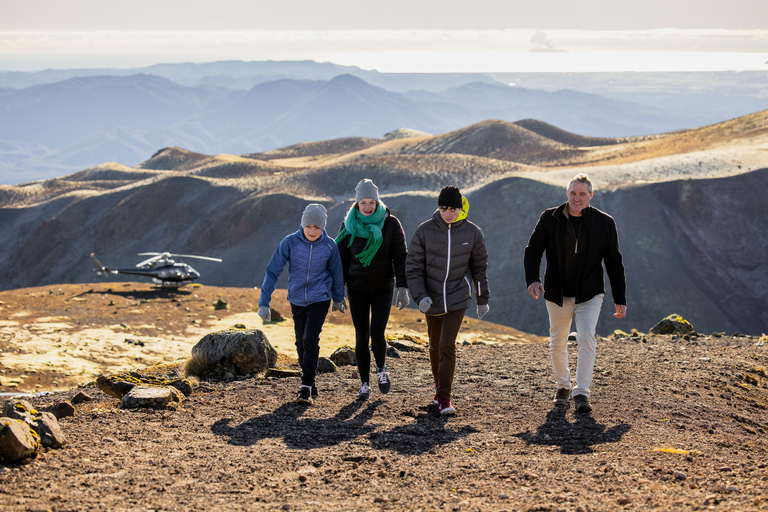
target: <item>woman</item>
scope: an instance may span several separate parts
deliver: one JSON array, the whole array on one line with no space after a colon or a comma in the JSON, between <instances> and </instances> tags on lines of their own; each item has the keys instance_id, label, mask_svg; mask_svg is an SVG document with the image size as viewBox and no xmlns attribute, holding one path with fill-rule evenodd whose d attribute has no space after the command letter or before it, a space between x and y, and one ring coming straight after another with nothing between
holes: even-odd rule
<instances>
[{"instance_id":1,"label":"woman","mask_svg":"<svg viewBox=\"0 0 768 512\"><path fill-rule=\"evenodd\" d=\"M357 184L355 202L347 214L336 241L340 252L350 312L356 332L355 350L361 386L357 400L369 400L370 392L369 378L371 361L369 347L369 339L375 360L379 392L388 393L391 387L390 377L385 363L386 349L385 329L390 314L395 282L397 287L396 306L401 310L409 304L405 275L405 262L407 254L404 231L399 221L379 199L378 188L370 179L364 179Z\"/></svg>"},{"instance_id":2,"label":"woman","mask_svg":"<svg viewBox=\"0 0 768 512\"><path fill-rule=\"evenodd\" d=\"M442 415L454 414L455 410L450 401L456 362L455 341L466 310L470 305L474 292L477 305L477 315L480 319L490 310L488 305L490 294L486 275L487 263L487 252L483 233L480 228L466 219L470 204L455 186L446 186L441 190L438 200L438 208L430 219L419 225L409 245L406 267L406 276L411 295L426 318L430 348L429 353L436 394L433 400Z\"/></svg>"}]
</instances>

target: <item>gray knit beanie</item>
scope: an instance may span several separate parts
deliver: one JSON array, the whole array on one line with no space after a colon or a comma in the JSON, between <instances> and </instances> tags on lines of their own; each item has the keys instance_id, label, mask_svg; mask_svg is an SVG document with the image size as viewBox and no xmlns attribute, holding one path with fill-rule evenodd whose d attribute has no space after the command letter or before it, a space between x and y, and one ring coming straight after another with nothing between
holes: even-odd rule
<instances>
[{"instance_id":1,"label":"gray knit beanie","mask_svg":"<svg viewBox=\"0 0 768 512\"><path fill-rule=\"evenodd\" d=\"M326 209L323 205L316 203L312 203L307 206L302 214L301 223L302 228L306 227L310 225L315 225L324 231L327 221L327 213Z\"/></svg>"},{"instance_id":2,"label":"gray knit beanie","mask_svg":"<svg viewBox=\"0 0 768 512\"><path fill-rule=\"evenodd\" d=\"M356 196L355 200L358 202L364 199L372 199L376 201L379 201L378 187L369 179L362 179L357 185L355 189L356 191Z\"/></svg>"}]
</instances>

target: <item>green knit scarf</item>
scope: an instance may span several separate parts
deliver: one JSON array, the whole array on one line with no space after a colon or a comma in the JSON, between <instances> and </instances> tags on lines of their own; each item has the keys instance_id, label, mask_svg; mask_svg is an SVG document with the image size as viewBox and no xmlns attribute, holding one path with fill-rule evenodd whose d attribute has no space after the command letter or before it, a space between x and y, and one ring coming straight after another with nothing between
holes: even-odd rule
<instances>
[{"instance_id":1,"label":"green knit scarf","mask_svg":"<svg viewBox=\"0 0 768 512\"><path fill-rule=\"evenodd\" d=\"M362 215L357 208L353 206L349 211L345 219L343 228L335 240L338 244L347 234L351 234L348 247L350 247L355 237L359 237L368 240L362 252L356 255L358 259L364 267L369 266L376 253L382 244L383 239L382 230L387 214L387 209L383 202L379 200L377 208L371 215L367 216Z\"/></svg>"}]
</instances>

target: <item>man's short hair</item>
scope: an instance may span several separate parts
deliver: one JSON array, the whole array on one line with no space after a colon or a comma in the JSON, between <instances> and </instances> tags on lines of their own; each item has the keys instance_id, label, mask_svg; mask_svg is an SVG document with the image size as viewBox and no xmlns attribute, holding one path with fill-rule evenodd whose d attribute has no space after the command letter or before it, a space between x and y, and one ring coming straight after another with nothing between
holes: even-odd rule
<instances>
[{"instance_id":1,"label":"man's short hair","mask_svg":"<svg viewBox=\"0 0 768 512\"><path fill-rule=\"evenodd\" d=\"M568 185L567 190L569 190L572 183L576 182L583 183L587 184L588 189L591 194L593 191L593 187L588 175L584 174L585 173L580 173L573 177L570 181Z\"/></svg>"}]
</instances>

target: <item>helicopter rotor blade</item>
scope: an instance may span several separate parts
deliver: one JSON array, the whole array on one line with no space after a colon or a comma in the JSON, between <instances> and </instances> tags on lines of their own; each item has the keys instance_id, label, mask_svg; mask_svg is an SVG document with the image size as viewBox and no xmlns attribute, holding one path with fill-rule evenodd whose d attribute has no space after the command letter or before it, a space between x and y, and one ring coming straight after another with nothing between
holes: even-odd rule
<instances>
[{"instance_id":1,"label":"helicopter rotor blade","mask_svg":"<svg viewBox=\"0 0 768 512\"><path fill-rule=\"evenodd\" d=\"M163 254L164 253L154 252L147 252L143 253L139 253L136 255L143 256L158 256Z\"/></svg>"},{"instance_id":2,"label":"helicopter rotor blade","mask_svg":"<svg viewBox=\"0 0 768 512\"><path fill-rule=\"evenodd\" d=\"M174 256L188 258L194 258L198 259L214 261L218 262L222 262L224 260L217 258L208 257L192 255L178 254L171 254L171 256Z\"/></svg>"},{"instance_id":3,"label":"helicopter rotor blade","mask_svg":"<svg viewBox=\"0 0 768 512\"><path fill-rule=\"evenodd\" d=\"M158 259L162 256L159 255L158 256L154 256L137 264L136 263L136 267L141 267L145 265L149 264Z\"/></svg>"}]
</instances>

